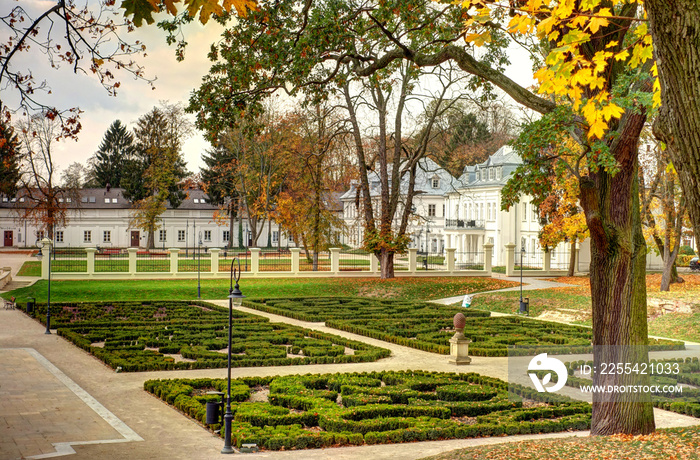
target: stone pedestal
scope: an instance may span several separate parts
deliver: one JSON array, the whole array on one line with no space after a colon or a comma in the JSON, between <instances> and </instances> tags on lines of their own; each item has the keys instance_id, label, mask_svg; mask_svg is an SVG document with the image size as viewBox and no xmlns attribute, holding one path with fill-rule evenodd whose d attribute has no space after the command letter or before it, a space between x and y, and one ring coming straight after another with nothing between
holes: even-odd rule
<instances>
[{"instance_id":1,"label":"stone pedestal","mask_svg":"<svg viewBox=\"0 0 700 460\"><path fill-rule=\"evenodd\" d=\"M468 344L472 342L464 336L463 332L466 325L466 317L460 312L453 317L453 322L456 332L450 340L450 357L449 362L458 365L471 364L471 359L468 355Z\"/></svg>"},{"instance_id":2,"label":"stone pedestal","mask_svg":"<svg viewBox=\"0 0 700 460\"><path fill-rule=\"evenodd\" d=\"M450 356L449 361L451 364L462 365L471 364L471 359L468 355L468 346L471 340L467 339L462 332L458 331L450 340Z\"/></svg>"}]
</instances>

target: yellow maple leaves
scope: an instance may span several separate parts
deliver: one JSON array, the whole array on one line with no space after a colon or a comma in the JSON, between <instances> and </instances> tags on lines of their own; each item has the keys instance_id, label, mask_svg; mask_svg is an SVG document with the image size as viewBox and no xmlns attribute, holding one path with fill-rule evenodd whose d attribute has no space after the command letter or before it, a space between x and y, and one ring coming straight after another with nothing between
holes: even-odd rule
<instances>
[{"instance_id":1,"label":"yellow maple leaves","mask_svg":"<svg viewBox=\"0 0 700 460\"><path fill-rule=\"evenodd\" d=\"M620 61L634 69L653 59L652 41L647 28L645 15L627 18L619 16L622 6L635 0L560 0L556 1L530 0L520 2L514 9L512 2L507 7L499 2L485 0L463 0L461 5L471 14L465 25L466 29L465 40L477 44L484 44L487 28L482 26L491 21L496 22L507 13L511 15L507 28L510 34L533 35L549 43L550 50L543 67L534 74L539 83L538 92L570 100L573 108L581 114L588 123L588 139L598 139L606 135L609 120L619 118L625 111L613 101L607 77L611 65ZM630 27L627 42L623 45L613 38L626 27ZM661 101L658 80L654 85L654 103L658 105ZM592 54L591 48L600 48ZM607 43L601 48L600 41Z\"/></svg>"}]
</instances>

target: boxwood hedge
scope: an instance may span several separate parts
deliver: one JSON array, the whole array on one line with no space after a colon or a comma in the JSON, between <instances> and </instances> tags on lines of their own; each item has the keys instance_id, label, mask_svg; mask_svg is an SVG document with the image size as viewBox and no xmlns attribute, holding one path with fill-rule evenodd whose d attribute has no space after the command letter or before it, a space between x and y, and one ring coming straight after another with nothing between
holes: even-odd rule
<instances>
[{"instance_id":1,"label":"boxwood hedge","mask_svg":"<svg viewBox=\"0 0 700 460\"><path fill-rule=\"evenodd\" d=\"M113 368L126 372L177 369L191 369L227 367L228 309L203 302L113 302L109 303L77 303L52 306L52 320L59 334L97 357ZM279 323L271 323L266 318L234 311L232 334L233 340L231 351L232 365L238 367L361 362L373 361L391 355L389 350L333 335ZM39 318L44 318L46 307L37 309ZM353 351L346 355L346 348Z\"/></svg>"},{"instance_id":2,"label":"boxwood hedge","mask_svg":"<svg viewBox=\"0 0 700 460\"><path fill-rule=\"evenodd\" d=\"M522 400L508 399L508 384L500 380L472 373L456 374L416 371L280 376L275 377L234 379L233 384L234 401L233 443L239 447L244 443L255 443L267 450L294 449L416 441L588 429L590 422L590 404L554 395L543 395L524 387L509 388L514 392L544 403L532 407L524 406ZM213 397L206 395L206 390L223 388L226 381L222 379L176 380L148 380L144 385L145 389L202 423L205 418L204 404ZM245 399L254 385L264 385L269 391L267 402L250 402ZM212 425L211 430L219 429L220 425Z\"/></svg>"},{"instance_id":3,"label":"boxwood hedge","mask_svg":"<svg viewBox=\"0 0 700 460\"><path fill-rule=\"evenodd\" d=\"M532 347L544 347L551 354L590 353L592 334L589 328L535 320L514 316L490 317L490 312L440 305L432 303L360 298L328 298L312 297L308 298L284 298L245 300L245 305L252 308L301 320L317 322L324 321L329 327L439 354L449 354L449 340L454 333L453 316L460 311L468 318L464 333L472 342L469 348L470 355L481 356L531 355L539 353ZM680 342L653 341L659 348L672 349L684 346Z\"/></svg>"}]
</instances>

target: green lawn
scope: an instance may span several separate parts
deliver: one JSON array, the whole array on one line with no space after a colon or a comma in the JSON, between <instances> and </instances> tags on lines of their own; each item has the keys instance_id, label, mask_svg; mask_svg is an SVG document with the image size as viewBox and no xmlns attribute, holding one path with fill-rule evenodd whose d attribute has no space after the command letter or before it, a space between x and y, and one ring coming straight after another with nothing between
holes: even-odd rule
<instances>
[{"instance_id":1,"label":"green lawn","mask_svg":"<svg viewBox=\"0 0 700 460\"><path fill-rule=\"evenodd\" d=\"M344 296L354 296L403 300L427 300L512 286L513 283L487 278L396 278L388 280L373 278L305 278L247 279L245 272L239 284L243 294L251 298L274 297ZM197 297L197 280L99 280L51 281L51 298L53 302L164 300L189 300ZM47 281L39 281L35 285L2 294L5 299L15 295L20 304L25 303L29 297L34 297L39 302L46 302ZM224 299L228 296L229 279L217 279L215 280L201 280L202 299Z\"/></svg>"},{"instance_id":2,"label":"green lawn","mask_svg":"<svg viewBox=\"0 0 700 460\"><path fill-rule=\"evenodd\" d=\"M568 460L633 459L638 460L679 459L700 459L700 426L685 428L663 429L651 435L643 436L629 436L625 435L569 438L522 442L467 448L444 453L424 460Z\"/></svg>"}]
</instances>

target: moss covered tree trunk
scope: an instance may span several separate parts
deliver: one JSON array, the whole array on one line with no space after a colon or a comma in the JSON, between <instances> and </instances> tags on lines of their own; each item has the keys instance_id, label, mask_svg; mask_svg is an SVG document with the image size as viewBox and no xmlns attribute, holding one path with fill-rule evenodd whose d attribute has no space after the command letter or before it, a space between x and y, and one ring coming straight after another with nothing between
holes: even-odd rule
<instances>
[{"instance_id":1,"label":"moss covered tree trunk","mask_svg":"<svg viewBox=\"0 0 700 460\"><path fill-rule=\"evenodd\" d=\"M590 270L594 355L594 363L600 370L602 363L632 363L647 362L647 317L645 273L646 246L642 232L637 183L638 166L637 153L638 138L646 117L638 114L623 117L620 133L610 147L621 167L620 172L613 176L602 170L581 179L581 201L590 231L592 259ZM617 433L640 434L653 432L655 428L650 394L611 394L604 399L594 397L591 434L604 435ZM616 386L649 383L638 375L602 374L596 373L593 381L595 385Z\"/></svg>"}]
</instances>

